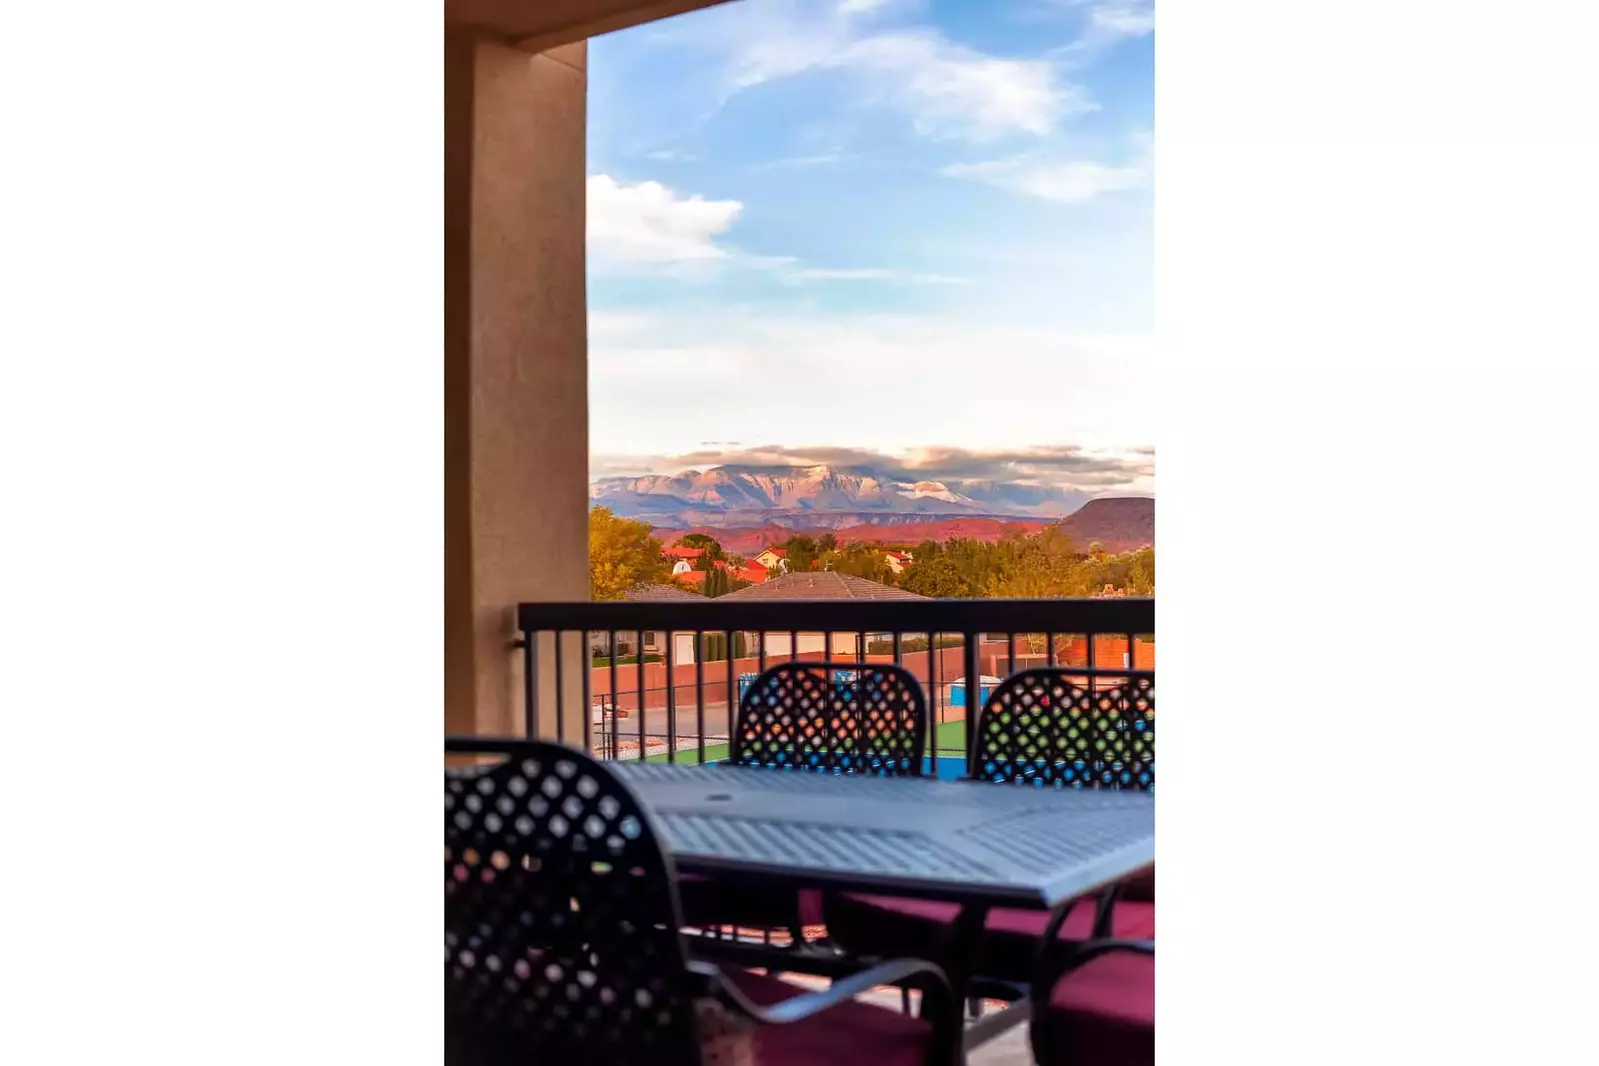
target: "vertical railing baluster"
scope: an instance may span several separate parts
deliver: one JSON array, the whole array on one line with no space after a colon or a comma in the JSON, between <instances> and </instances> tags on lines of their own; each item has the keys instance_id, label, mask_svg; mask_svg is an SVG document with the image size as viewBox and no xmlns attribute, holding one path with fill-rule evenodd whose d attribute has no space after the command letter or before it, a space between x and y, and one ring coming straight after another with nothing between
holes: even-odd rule
<instances>
[{"instance_id":1,"label":"vertical railing baluster","mask_svg":"<svg viewBox=\"0 0 1599 1066\"><path fill-rule=\"evenodd\" d=\"M555 710L557 743L565 744L564 699L564 678L563 631L557 628L553 632L554 642Z\"/></svg>"},{"instance_id":2,"label":"vertical railing baluster","mask_svg":"<svg viewBox=\"0 0 1599 1066\"><path fill-rule=\"evenodd\" d=\"M1090 632L1085 634L1086 644L1085 659L1091 723L1096 725L1099 688L1096 667L1095 634ZM1096 788L1102 785L1101 775L1104 767L1104 741L1096 728L1092 735L1096 737L1095 750L1091 753L1094 760L1090 763L1089 772Z\"/></svg>"},{"instance_id":3,"label":"vertical railing baluster","mask_svg":"<svg viewBox=\"0 0 1599 1066\"><path fill-rule=\"evenodd\" d=\"M705 632L696 630L695 636L696 715L697 723L699 764L702 765L706 762L704 676L703 663L705 652L704 644Z\"/></svg>"},{"instance_id":4,"label":"vertical railing baluster","mask_svg":"<svg viewBox=\"0 0 1599 1066\"><path fill-rule=\"evenodd\" d=\"M734 631L727 630L725 709L727 724L729 755L733 755L733 737L736 726L737 706L735 679Z\"/></svg>"},{"instance_id":5,"label":"vertical railing baluster","mask_svg":"<svg viewBox=\"0 0 1599 1066\"><path fill-rule=\"evenodd\" d=\"M667 762L675 763L677 733L674 650L675 646L675 632L668 630L665 635L665 648L664 652L667 748Z\"/></svg>"},{"instance_id":6,"label":"vertical railing baluster","mask_svg":"<svg viewBox=\"0 0 1599 1066\"><path fill-rule=\"evenodd\" d=\"M647 748L646 727L647 711L646 713L645 664L644 660L645 632L641 628L637 633L638 638L636 652L637 697L639 718L638 734L639 738L639 761L645 761Z\"/></svg>"},{"instance_id":7,"label":"vertical railing baluster","mask_svg":"<svg viewBox=\"0 0 1599 1066\"><path fill-rule=\"evenodd\" d=\"M593 732L593 713L591 685L592 661L590 635L586 629L579 633L580 642L582 678L581 687L583 724L584 750L592 755L594 743ZM603 714L600 724L603 732Z\"/></svg>"},{"instance_id":8,"label":"vertical railing baluster","mask_svg":"<svg viewBox=\"0 0 1599 1066\"><path fill-rule=\"evenodd\" d=\"M974 720L980 706L981 679L980 646L981 634L967 633L964 637L966 645L966 712L964 722L964 745L970 774L975 757L973 746L976 736Z\"/></svg>"},{"instance_id":9,"label":"vertical railing baluster","mask_svg":"<svg viewBox=\"0 0 1599 1066\"><path fill-rule=\"evenodd\" d=\"M619 758L620 720L620 704L617 661L618 635L616 629L608 632L610 656L609 667L609 697L611 717L611 733L610 756L613 760Z\"/></svg>"},{"instance_id":10,"label":"vertical railing baluster","mask_svg":"<svg viewBox=\"0 0 1599 1066\"><path fill-rule=\"evenodd\" d=\"M866 675L866 652L867 634L863 631L857 633L857 643L855 680L853 686L858 709L856 735L856 756L858 767L866 758L868 742L864 725L865 704L868 694L863 686Z\"/></svg>"},{"instance_id":11,"label":"vertical railing baluster","mask_svg":"<svg viewBox=\"0 0 1599 1066\"><path fill-rule=\"evenodd\" d=\"M798 631L791 630L789 635L791 639L789 662L793 663L798 661Z\"/></svg>"},{"instance_id":12,"label":"vertical railing baluster","mask_svg":"<svg viewBox=\"0 0 1599 1066\"><path fill-rule=\"evenodd\" d=\"M1007 635L1007 667L1006 676L1016 674L1015 658L1016 652L1016 634L1010 631Z\"/></svg>"},{"instance_id":13,"label":"vertical railing baluster","mask_svg":"<svg viewBox=\"0 0 1599 1066\"><path fill-rule=\"evenodd\" d=\"M930 630L927 635L928 641L929 684L931 738L929 760L929 766L932 776L937 777L939 738L939 727L943 724L939 704L937 634Z\"/></svg>"},{"instance_id":14,"label":"vertical railing baluster","mask_svg":"<svg viewBox=\"0 0 1599 1066\"><path fill-rule=\"evenodd\" d=\"M1047 665L1053 668L1056 664L1056 650L1055 645L1056 635L1053 631L1046 634L1047 652Z\"/></svg>"},{"instance_id":15,"label":"vertical railing baluster","mask_svg":"<svg viewBox=\"0 0 1599 1066\"><path fill-rule=\"evenodd\" d=\"M537 716L537 700L538 672L537 665L538 635L537 631L524 629L522 642L524 683L524 730L527 739L534 739L538 737Z\"/></svg>"}]
</instances>

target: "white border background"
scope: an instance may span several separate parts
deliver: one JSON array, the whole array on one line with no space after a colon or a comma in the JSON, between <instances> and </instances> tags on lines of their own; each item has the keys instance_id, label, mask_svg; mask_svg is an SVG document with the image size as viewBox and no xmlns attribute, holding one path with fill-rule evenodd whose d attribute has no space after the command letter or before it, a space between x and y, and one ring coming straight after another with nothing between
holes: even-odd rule
<instances>
[{"instance_id":1,"label":"white border background","mask_svg":"<svg viewBox=\"0 0 1599 1066\"><path fill-rule=\"evenodd\" d=\"M0 179L0 454L5 484L0 695L8 726L0 795L6 855L7 1061L79 1063L153 1054L168 1062L438 1062L436 799L441 684L441 34L436 3L89 3L8 8L0 49L5 164ZM1595 701L1585 681L1594 575L1589 501L1597 187L1593 3L1164 0L1159 13L1157 114L1163 722L1161 1062L1584 1061L1595 929L1589 787Z\"/></svg>"}]
</instances>

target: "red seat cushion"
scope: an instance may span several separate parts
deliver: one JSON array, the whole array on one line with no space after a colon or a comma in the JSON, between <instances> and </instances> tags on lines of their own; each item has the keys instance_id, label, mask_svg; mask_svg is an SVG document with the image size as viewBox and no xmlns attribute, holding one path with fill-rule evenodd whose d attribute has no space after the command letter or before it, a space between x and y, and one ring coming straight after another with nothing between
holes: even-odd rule
<instances>
[{"instance_id":1,"label":"red seat cushion","mask_svg":"<svg viewBox=\"0 0 1599 1066\"><path fill-rule=\"evenodd\" d=\"M1097 1066L1150 1066L1154 1061L1155 988L1155 961L1153 956L1120 950L1102 955L1062 978L1052 990L1048 1008L1032 1023L1035 1053L1041 1066L1059 1063L1093 1063Z\"/></svg>"},{"instance_id":2,"label":"red seat cushion","mask_svg":"<svg viewBox=\"0 0 1599 1066\"><path fill-rule=\"evenodd\" d=\"M894 957L911 956L947 963L954 923L960 908L957 904L870 895L846 894L828 899L824 913L830 936L851 953ZM1036 961L1037 944L1049 921L1048 911L996 907L988 912L976 970L983 975L1018 981L1030 980ZM1151 902L1119 901L1113 909L1112 936L1133 939L1155 938L1155 905ZM1091 937L1096 902L1086 898L1073 905L1059 935L1062 940L1081 941Z\"/></svg>"},{"instance_id":3,"label":"red seat cushion","mask_svg":"<svg viewBox=\"0 0 1599 1066\"><path fill-rule=\"evenodd\" d=\"M881 1066L922 1066L927 1060L932 1031L928 1022L895 1010L853 1000L792 1024L757 1026L755 1033L758 1066L798 1066L805 1063L838 1066L851 1062ZM784 981L743 971L729 971L726 976L748 997L761 1006L770 1006L811 990Z\"/></svg>"}]
</instances>

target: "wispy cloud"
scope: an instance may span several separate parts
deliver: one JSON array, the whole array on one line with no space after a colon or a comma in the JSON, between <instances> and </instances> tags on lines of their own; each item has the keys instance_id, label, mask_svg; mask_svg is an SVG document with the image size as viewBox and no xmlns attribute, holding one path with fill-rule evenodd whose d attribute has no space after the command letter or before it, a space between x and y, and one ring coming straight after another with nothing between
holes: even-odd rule
<instances>
[{"instance_id":1,"label":"wispy cloud","mask_svg":"<svg viewBox=\"0 0 1599 1066\"><path fill-rule=\"evenodd\" d=\"M775 80L818 70L836 70L858 80L862 99L893 108L906 116L918 132L933 138L987 142L1009 134L1047 135L1063 118L1097 109L1080 86L1066 82L1048 59L1003 57L954 42L936 28L903 21L888 28L881 22L906 5L847 1L841 4L772 3L742 11L718 24L725 33L716 43L727 52L726 96Z\"/></svg>"},{"instance_id":2,"label":"wispy cloud","mask_svg":"<svg viewBox=\"0 0 1599 1066\"><path fill-rule=\"evenodd\" d=\"M893 451L846 447L773 445L753 447L708 446L673 455L612 456L596 455L591 463L591 477L675 474L725 465L779 468L804 468L824 465L841 469L868 469L886 477L906 481L990 481L1096 494L1152 492L1155 468L1152 447L1116 451L1094 450L1076 444L995 450L930 447Z\"/></svg>"},{"instance_id":3,"label":"wispy cloud","mask_svg":"<svg viewBox=\"0 0 1599 1066\"><path fill-rule=\"evenodd\" d=\"M1155 31L1155 0L1073 0L1074 6L1086 8L1089 28L1106 36L1123 37L1143 37Z\"/></svg>"},{"instance_id":4,"label":"wispy cloud","mask_svg":"<svg viewBox=\"0 0 1599 1066\"><path fill-rule=\"evenodd\" d=\"M1048 0L1054 9L1073 11L1080 19L1078 35L1060 50L1056 54L1066 55L1095 52L1129 39L1141 38L1153 33L1156 25L1154 0Z\"/></svg>"},{"instance_id":5,"label":"wispy cloud","mask_svg":"<svg viewBox=\"0 0 1599 1066\"><path fill-rule=\"evenodd\" d=\"M1083 204L1106 194L1145 187L1150 182L1152 167L1151 140L1146 134L1133 138L1136 148L1131 157L1120 163L1109 163L1091 159L1050 157L1031 154L981 162L949 164L940 171L946 176L989 184L1025 195L1066 204Z\"/></svg>"},{"instance_id":6,"label":"wispy cloud","mask_svg":"<svg viewBox=\"0 0 1599 1066\"><path fill-rule=\"evenodd\" d=\"M885 268L799 268L788 272L785 279L795 281L832 280L873 280L900 281L917 284L971 284L970 279L933 273L924 273Z\"/></svg>"},{"instance_id":7,"label":"wispy cloud","mask_svg":"<svg viewBox=\"0 0 1599 1066\"><path fill-rule=\"evenodd\" d=\"M837 151L811 155L793 156L770 160L756 165L751 169L760 170L813 167L836 164L851 157Z\"/></svg>"}]
</instances>

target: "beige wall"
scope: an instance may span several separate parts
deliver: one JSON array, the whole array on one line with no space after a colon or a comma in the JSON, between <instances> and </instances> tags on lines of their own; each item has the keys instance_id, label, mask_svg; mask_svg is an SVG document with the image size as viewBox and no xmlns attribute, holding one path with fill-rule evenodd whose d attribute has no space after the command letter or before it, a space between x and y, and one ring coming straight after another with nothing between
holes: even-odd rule
<instances>
[{"instance_id":1,"label":"beige wall","mask_svg":"<svg viewBox=\"0 0 1599 1066\"><path fill-rule=\"evenodd\" d=\"M587 373L584 232L587 37L722 2L718 0L446 0L445 89L445 601L446 727L449 731L515 735L523 730L521 657L514 651L514 605L520 601L587 600ZM553 734L554 642L545 638L541 652L542 734ZM569 681L587 669L583 635L570 633L562 648ZM583 715L578 684L569 684L564 717L569 737Z\"/></svg>"},{"instance_id":2,"label":"beige wall","mask_svg":"<svg viewBox=\"0 0 1599 1066\"><path fill-rule=\"evenodd\" d=\"M832 659L856 659L858 652L859 634L853 631L833 633L832 638ZM814 655L824 657L827 651L827 634L799 632L797 636L798 642L797 654ZM796 653L791 650L791 633L774 631L763 635L768 656L785 656ZM757 646L757 634L749 634L747 638L751 647Z\"/></svg>"},{"instance_id":3,"label":"beige wall","mask_svg":"<svg viewBox=\"0 0 1599 1066\"><path fill-rule=\"evenodd\" d=\"M522 731L520 660L513 647L516 602L587 599L587 405L584 229L586 44L576 44L539 56L458 32L446 34L445 373L446 421L446 728L503 735ZM554 641L543 641L545 706L553 708ZM566 662L569 678L584 666L580 635L572 635ZM568 726L582 712L573 698Z\"/></svg>"}]
</instances>

